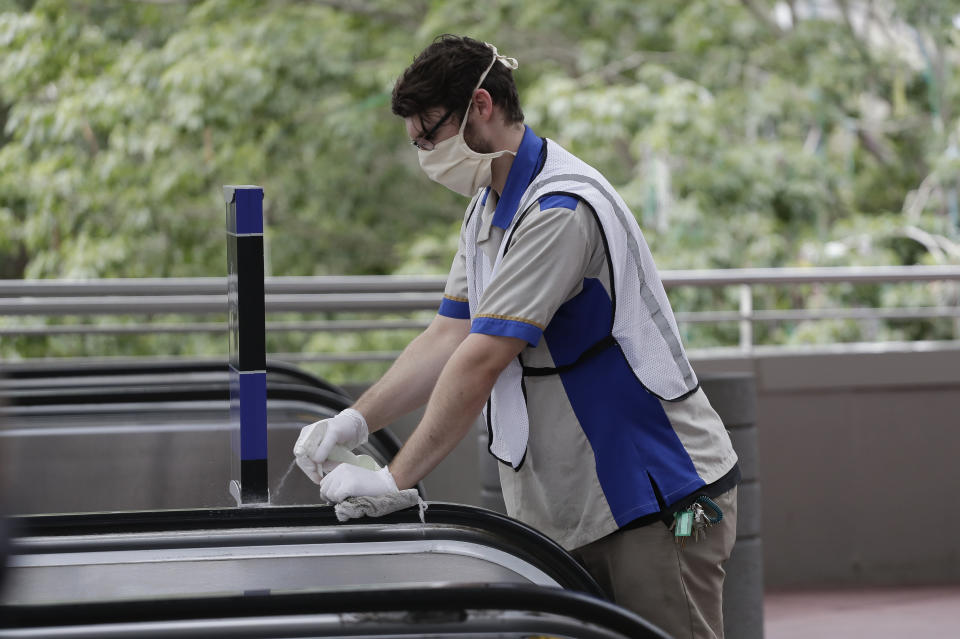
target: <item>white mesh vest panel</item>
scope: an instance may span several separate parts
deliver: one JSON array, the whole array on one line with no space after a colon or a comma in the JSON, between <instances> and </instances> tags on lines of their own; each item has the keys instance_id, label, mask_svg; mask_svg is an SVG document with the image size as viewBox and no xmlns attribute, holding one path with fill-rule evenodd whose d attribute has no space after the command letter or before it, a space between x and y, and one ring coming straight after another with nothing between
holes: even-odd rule
<instances>
[{"instance_id":1,"label":"white mesh vest panel","mask_svg":"<svg viewBox=\"0 0 960 639\"><path fill-rule=\"evenodd\" d=\"M549 139L544 168L525 193L518 210L525 210L543 196L552 193L568 193L583 199L597 212L609 250L614 274L613 288L616 306L612 333L639 381L650 391L662 399L675 400L696 389L699 384L682 347L676 322L652 256L635 219L623 200L600 173Z\"/></svg>"},{"instance_id":2,"label":"white mesh vest panel","mask_svg":"<svg viewBox=\"0 0 960 639\"><path fill-rule=\"evenodd\" d=\"M500 460L511 465L515 469L519 467L526 451L529 429L529 424L525 401L522 390L522 367L515 357L500 375L494 386L489 400L482 412L482 417L491 427L490 452ZM480 231L480 212L475 207L465 228L465 257L469 306L472 314L478 307L484 291L502 259L507 236L505 231L495 264L491 265L488 257L484 251L478 249L477 238Z\"/></svg>"}]
</instances>

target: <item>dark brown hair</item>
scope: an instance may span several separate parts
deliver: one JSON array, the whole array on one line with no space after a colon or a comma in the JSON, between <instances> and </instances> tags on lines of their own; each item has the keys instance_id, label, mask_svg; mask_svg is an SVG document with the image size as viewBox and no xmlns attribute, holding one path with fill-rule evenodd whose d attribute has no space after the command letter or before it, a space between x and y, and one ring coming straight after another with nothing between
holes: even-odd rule
<instances>
[{"instance_id":1,"label":"dark brown hair","mask_svg":"<svg viewBox=\"0 0 960 639\"><path fill-rule=\"evenodd\" d=\"M471 97L471 92L492 59L493 51L483 43L470 38L446 34L438 37L414 59L413 63L398 78L393 90L391 107L394 114L404 118L424 115L430 109L452 110L458 120L462 121ZM524 119L516 86L510 69L503 64L495 63L480 86L489 92L495 105L502 109L507 123L521 123Z\"/></svg>"}]
</instances>

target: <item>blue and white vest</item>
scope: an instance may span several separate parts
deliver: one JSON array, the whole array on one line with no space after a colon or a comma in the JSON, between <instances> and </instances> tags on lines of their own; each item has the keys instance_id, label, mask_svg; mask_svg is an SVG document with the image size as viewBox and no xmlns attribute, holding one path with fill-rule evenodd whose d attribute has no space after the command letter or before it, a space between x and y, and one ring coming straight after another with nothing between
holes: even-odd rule
<instances>
[{"instance_id":1,"label":"blue and white vest","mask_svg":"<svg viewBox=\"0 0 960 639\"><path fill-rule=\"evenodd\" d=\"M640 383L659 399L677 400L697 390L699 383L682 346L676 322L651 254L633 215L617 192L601 174L551 140L547 140L548 152L542 171L524 192L517 211L525 211L545 195L563 193L582 199L596 212L605 238L613 270L612 293L614 312L610 335L600 347L618 345ZM515 358L498 377L483 415L491 427L490 453L517 470L524 458L529 434L529 422L522 386L524 370L519 360ZM517 214L505 232L494 263L477 244L482 216L474 215L467 223L464 234L469 308L476 309L487 285L496 273L514 227L523 216Z\"/></svg>"}]
</instances>

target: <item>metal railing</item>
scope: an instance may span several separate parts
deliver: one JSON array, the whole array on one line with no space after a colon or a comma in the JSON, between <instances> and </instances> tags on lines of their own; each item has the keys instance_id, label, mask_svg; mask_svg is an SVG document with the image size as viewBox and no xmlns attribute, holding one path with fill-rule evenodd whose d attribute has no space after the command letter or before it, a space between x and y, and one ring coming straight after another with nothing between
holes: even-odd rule
<instances>
[{"instance_id":1,"label":"metal railing","mask_svg":"<svg viewBox=\"0 0 960 639\"><path fill-rule=\"evenodd\" d=\"M22 336L222 333L226 332L227 278L206 278L67 280L0 280L0 318L138 316L148 320L134 324L124 322L64 325L39 325L3 319L0 337ZM932 306L881 308L810 308L763 310L754 308L755 285L783 287L810 284L851 284L929 282L960 282L960 266L914 266L906 267L844 267L662 271L661 276L666 289L738 287L738 309L676 312L679 324L739 323L739 349L749 351L754 345L754 325L761 323L843 319L872 321L954 318L954 339L960 339L960 309L955 291L949 303ZM379 319L374 315L433 310L438 306L444 283L443 277L367 276L266 277L265 302L268 316L283 313L373 313L373 318L281 321L267 321L267 332L345 332L419 330L429 324L427 319ZM275 357L304 362L390 361L398 354L394 351L339 353L274 353ZM217 321L153 321L153 315L218 316Z\"/></svg>"}]
</instances>

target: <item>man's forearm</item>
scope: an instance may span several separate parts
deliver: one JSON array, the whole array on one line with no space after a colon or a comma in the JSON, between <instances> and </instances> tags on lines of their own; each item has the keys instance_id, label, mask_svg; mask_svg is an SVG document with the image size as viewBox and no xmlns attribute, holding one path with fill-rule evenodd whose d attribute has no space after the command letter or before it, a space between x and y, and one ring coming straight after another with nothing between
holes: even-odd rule
<instances>
[{"instance_id":1,"label":"man's forearm","mask_svg":"<svg viewBox=\"0 0 960 639\"><path fill-rule=\"evenodd\" d=\"M469 332L469 321L437 316L428 328L410 343L382 378L363 394L353 406L363 415L371 432L384 427L403 415L425 405L445 364Z\"/></svg>"},{"instance_id":2,"label":"man's forearm","mask_svg":"<svg viewBox=\"0 0 960 639\"><path fill-rule=\"evenodd\" d=\"M466 435L490 394L495 383L503 369L525 344L522 340L473 334L469 336L447 362L432 394L422 421L390 465L390 471L400 489L412 487L432 470L457 444Z\"/></svg>"}]
</instances>

